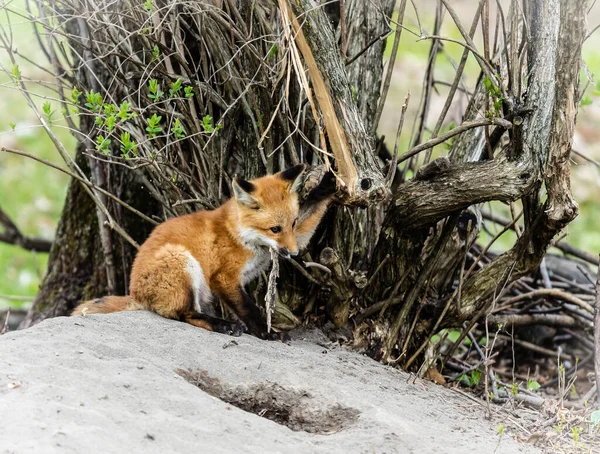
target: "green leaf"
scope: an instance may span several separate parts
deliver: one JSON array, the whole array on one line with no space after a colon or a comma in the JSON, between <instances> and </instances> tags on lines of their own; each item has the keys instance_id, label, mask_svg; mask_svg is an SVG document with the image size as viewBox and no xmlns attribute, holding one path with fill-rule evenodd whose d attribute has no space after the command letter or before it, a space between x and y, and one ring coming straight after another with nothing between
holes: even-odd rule
<instances>
[{"instance_id":1,"label":"green leaf","mask_svg":"<svg viewBox=\"0 0 600 454\"><path fill-rule=\"evenodd\" d=\"M18 64L14 64L14 65L11 72L12 77L15 81L19 81L21 78L22 73L21 75L20 69Z\"/></svg>"},{"instance_id":2,"label":"green leaf","mask_svg":"<svg viewBox=\"0 0 600 454\"><path fill-rule=\"evenodd\" d=\"M582 107L587 106L592 104L593 102L592 98L590 96L586 95L587 96L584 96L580 103L580 104Z\"/></svg>"},{"instance_id":3,"label":"green leaf","mask_svg":"<svg viewBox=\"0 0 600 454\"><path fill-rule=\"evenodd\" d=\"M475 370L471 372L471 381L472 385L477 386L480 382L481 377L481 373L479 370Z\"/></svg>"},{"instance_id":4,"label":"green leaf","mask_svg":"<svg viewBox=\"0 0 600 454\"><path fill-rule=\"evenodd\" d=\"M164 94L160 89L160 87L157 79L151 79L149 82L149 88L150 94L147 96L151 99L156 102L160 100L160 99Z\"/></svg>"},{"instance_id":5,"label":"green leaf","mask_svg":"<svg viewBox=\"0 0 600 454\"><path fill-rule=\"evenodd\" d=\"M210 133L214 132L213 121L212 116L208 115L205 115L202 119L204 132Z\"/></svg>"},{"instance_id":6,"label":"green leaf","mask_svg":"<svg viewBox=\"0 0 600 454\"><path fill-rule=\"evenodd\" d=\"M135 116L135 112L130 112L131 106L130 102L125 101L120 104L117 116L121 121L125 121L130 119L134 117Z\"/></svg>"},{"instance_id":7,"label":"green leaf","mask_svg":"<svg viewBox=\"0 0 600 454\"><path fill-rule=\"evenodd\" d=\"M74 87L71 94L71 100L73 104L77 105L79 104L80 98L82 93L75 87Z\"/></svg>"},{"instance_id":8,"label":"green leaf","mask_svg":"<svg viewBox=\"0 0 600 454\"><path fill-rule=\"evenodd\" d=\"M104 104L103 108L106 115L112 115L116 114L117 110L118 107L116 105L112 104Z\"/></svg>"},{"instance_id":9,"label":"green leaf","mask_svg":"<svg viewBox=\"0 0 600 454\"><path fill-rule=\"evenodd\" d=\"M111 140L99 134L96 138L96 149L106 155L110 153L109 146L111 144Z\"/></svg>"},{"instance_id":10,"label":"green leaf","mask_svg":"<svg viewBox=\"0 0 600 454\"><path fill-rule=\"evenodd\" d=\"M185 98L192 98L194 95L193 91L193 87L189 86L188 86L184 88L184 89Z\"/></svg>"},{"instance_id":11,"label":"green leaf","mask_svg":"<svg viewBox=\"0 0 600 454\"><path fill-rule=\"evenodd\" d=\"M49 101L45 101L42 107L43 112L45 117L48 122L48 123L52 123L53 119L53 114L54 116L55 111L52 110L52 106L50 102Z\"/></svg>"},{"instance_id":12,"label":"green leaf","mask_svg":"<svg viewBox=\"0 0 600 454\"><path fill-rule=\"evenodd\" d=\"M84 105L94 113L100 113L102 110L103 99L102 95L92 90L86 94L86 98L87 102Z\"/></svg>"},{"instance_id":13,"label":"green leaf","mask_svg":"<svg viewBox=\"0 0 600 454\"><path fill-rule=\"evenodd\" d=\"M278 50L278 48L277 44L273 44L269 50L267 58L270 60L274 58L277 54Z\"/></svg>"},{"instance_id":14,"label":"green leaf","mask_svg":"<svg viewBox=\"0 0 600 454\"><path fill-rule=\"evenodd\" d=\"M535 391L539 389L540 389L541 385L537 381L530 379L528 379L527 388L530 391Z\"/></svg>"},{"instance_id":15,"label":"green leaf","mask_svg":"<svg viewBox=\"0 0 600 454\"><path fill-rule=\"evenodd\" d=\"M593 425L597 425L600 424L600 410L596 410L592 412L590 416L590 420Z\"/></svg>"},{"instance_id":16,"label":"green leaf","mask_svg":"<svg viewBox=\"0 0 600 454\"><path fill-rule=\"evenodd\" d=\"M144 7L148 12L152 12L154 8L152 4L151 0L146 0L144 4Z\"/></svg>"},{"instance_id":17,"label":"green leaf","mask_svg":"<svg viewBox=\"0 0 600 454\"><path fill-rule=\"evenodd\" d=\"M104 123L104 124L109 132L111 132L114 130L116 123L116 119L115 115L111 115L107 117Z\"/></svg>"},{"instance_id":18,"label":"green leaf","mask_svg":"<svg viewBox=\"0 0 600 454\"><path fill-rule=\"evenodd\" d=\"M181 89L182 87L182 82L180 78L177 79L177 80L170 85L169 94L170 97L175 97Z\"/></svg>"},{"instance_id":19,"label":"green leaf","mask_svg":"<svg viewBox=\"0 0 600 454\"><path fill-rule=\"evenodd\" d=\"M483 80L483 84L490 93L493 89L493 84L490 78L486 75Z\"/></svg>"},{"instance_id":20,"label":"green leaf","mask_svg":"<svg viewBox=\"0 0 600 454\"><path fill-rule=\"evenodd\" d=\"M12 131L14 131L16 127L16 124L13 122L9 122L9 125Z\"/></svg>"},{"instance_id":21,"label":"green leaf","mask_svg":"<svg viewBox=\"0 0 600 454\"><path fill-rule=\"evenodd\" d=\"M152 138L156 137L157 133L162 131L164 129L158 124L162 121L162 116L158 116L155 112L152 117L146 119L148 125L145 130L149 133L149 137Z\"/></svg>"},{"instance_id":22,"label":"green leaf","mask_svg":"<svg viewBox=\"0 0 600 454\"><path fill-rule=\"evenodd\" d=\"M158 59L159 55L160 55L160 51L157 45L154 45L152 52L152 60L154 60Z\"/></svg>"},{"instance_id":23,"label":"green leaf","mask_svg":"<svg viewBox=\"0 0 600 454\"><path fill-rule=\"evenodd\" d=\"M171 131L175 136L176 138L181 139L185 138L185 133L184 129L181 124L179 118L177 118L173 124Z\"/></svg>"},{"instance_id":24,"label":"green leaf","mask_svg":"<svg viewBox=\"0 0 600 454\"><path fill-rule=\"evenodd\" d=\"M455 381L460 382L465 381L467 382L467 386L471 387L471 380L469 376L465 374L462 374L456 378Z\"/></svg>"},{"instance_id":25,"label":"green leaf","mask_svg":"<svg viewBox=\"0 0 600 454\"><path fill-rule=\"evenodd\" d=\"M450 330L448 333L448 337L447 335L448 340L454 343L459 339L461 332L460 330Z\"/></svg>"}]
</instances>

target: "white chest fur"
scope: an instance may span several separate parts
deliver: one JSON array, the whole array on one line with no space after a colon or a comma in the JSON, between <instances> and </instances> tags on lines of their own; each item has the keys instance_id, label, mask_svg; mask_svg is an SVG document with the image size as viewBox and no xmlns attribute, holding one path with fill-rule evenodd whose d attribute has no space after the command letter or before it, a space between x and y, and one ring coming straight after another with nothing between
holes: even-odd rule
<instances>
[{"instance_id":1,"label":"white chest fur","mask_svg":"<svg viewBox=\"0 0 600 454\"><path fill-rule=\"evenodd\" d=\"M241 281L242 287L258 277L261 272L266 270L269 266L270 260L270 254L267 248L257 248L252 250L254 254L252 258L247 263L244 267L242 271L242 276Z\"/></svg>"}]
</instances>

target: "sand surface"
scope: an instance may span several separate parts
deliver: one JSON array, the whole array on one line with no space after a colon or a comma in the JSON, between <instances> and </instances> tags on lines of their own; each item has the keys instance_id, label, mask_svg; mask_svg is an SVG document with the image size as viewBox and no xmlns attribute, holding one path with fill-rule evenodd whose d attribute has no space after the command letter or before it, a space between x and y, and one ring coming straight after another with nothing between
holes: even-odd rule
<instances>
[{"instance_id":1,"label":"sand surface","mask_svg":"<svg viewBox=\"0 0 600 454\"><path fill-rule=\"evenodd\" d=\"M482 406L458 393L427 382L408 383L408 375L333 345L319 332L298 332L290 344L262 341L247 335L236 338L214 333L143 312L84 317L51 319L29 329L0 336L0 453L199 453L274 453L468 453L534 453L538 450L516 442L509 432L500 437L497 430L502 420L485 420ZM239 409L235 404L265 417Z\"/></svg>"}]
</instances>

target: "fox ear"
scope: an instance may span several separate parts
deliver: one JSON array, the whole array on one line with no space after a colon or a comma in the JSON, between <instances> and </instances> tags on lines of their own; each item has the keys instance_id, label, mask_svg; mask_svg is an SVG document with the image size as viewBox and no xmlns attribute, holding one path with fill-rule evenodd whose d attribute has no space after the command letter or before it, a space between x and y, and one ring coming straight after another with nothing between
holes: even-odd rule
<instances>
[{"instance_id":1,"label":"fox ear","mask_svg":"<svg viewBox=\"0 0 600 454\"><path fill-rule=\"evenodd\" d=\"M240 203L250 208L255 208L259 206L258 200L250 194L256 189L252 183L245 180L241 179L236 176L233 180L232 185L233 190L235 199Z\"/></svg>"},{"instance_id":2,"label":"fox ear","mask_svg":"<svg viewBox=\"0 0 600 454\"><path fill-rule=\"evenodd\" d=\"M276 174L280 177L280 178L289 183L289 192L297 192L301 182L302 175L306 168L306 164L299 164Z\"/></svg>"}]
</instances>

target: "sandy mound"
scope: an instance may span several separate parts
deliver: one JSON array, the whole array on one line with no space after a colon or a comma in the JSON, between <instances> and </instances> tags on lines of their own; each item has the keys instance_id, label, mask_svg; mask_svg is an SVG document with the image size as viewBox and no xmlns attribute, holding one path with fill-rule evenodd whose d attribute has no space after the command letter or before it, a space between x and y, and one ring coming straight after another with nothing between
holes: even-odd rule
<instances>
[{"instance_id":1,"label":"sandy mound","mask_svg":"<svg viewBox=\"0 0 600 454\"><path fill-rule=\"evenodd\" d=\"M472 452L530 453L538 451L515 442L507 433L501 439L496 431L501 421L487 422L480 406L457 393L429 383L407 384L407 375L350 352L319 345L318 336L309 332L312 342L293 340L291 345L262 341L246 335L236 338L212 333L145 312L46 320L33 328L0 336L0 452L76 452L128 453L133 452L257 452L344 452L457 453Z\"/></svg>"}]
</instances>

